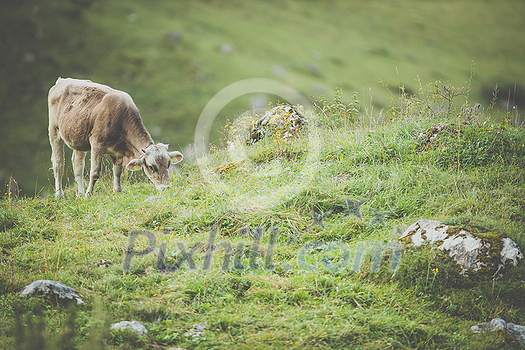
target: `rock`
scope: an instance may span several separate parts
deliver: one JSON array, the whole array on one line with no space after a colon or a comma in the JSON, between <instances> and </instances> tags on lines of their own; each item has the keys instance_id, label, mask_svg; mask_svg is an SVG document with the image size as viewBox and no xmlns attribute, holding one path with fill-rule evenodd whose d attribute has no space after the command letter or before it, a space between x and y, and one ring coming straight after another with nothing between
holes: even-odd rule
<instances>
[{"instance_id":1,"label":"rock","mask_svg":"<svg viewBox=\"0 0 525 350\"><path fill-rule=\"evenodd\" d=\"M249 136L248 143L253 144L266 136L270 136L277 140L285 141L294 136L307 124L306 118L297 112L295 108L289 105L277 105L268 111L254 123L249 131Z\"/></svg>"},{"instance_id":2,"label":"rock","mask_svg":"<svg viewBox=\"0 0 525 350\"><path fill-rule=\"evenodd\" d=\"M525 346L525 326L518 325L511 323L507 323L502 319L498 318L494 318L490 323L483 323L475 325L470 328L473 332L477 333L486 332L494 332L500 330L507 332L513 338L519 342L522 347Z\"/></svg>"},{"instance_id":3,"label":"rock","mask_svg":"<svg viewBox=\"0 0 525 350\"><path fill-rule=\"evenodd\" d=\"M428 129L426 133L423 133L419 136L422 141L416 148L416 153L422 151L429 149L430 146L437 136L437 134L446 129L449 125L443 123L439 123L439 124L433 126L429 129Z\"/></svg>"},{"instance_id":4,"label":"rock","mask_svg":"<svg viewBox=\"0 0 525 350\"><path fill-rule=\"evenodd\" d=\"M62 299L71 300L75 299L78 305L84 304L84 303L78 294L76 290L60 282L49 280L37 280L28 285L21 291L20 296L25 297L29 297L43 293L44 295L52 294Z\"/></svg>"},{"instance_id":5,"label":"rock","mask_svg":"<svg viewBox=\"0 0 525 350\"><path fill-rule=\"evenodd\" d=\"M195 324L184 334L186 337L195 338L204 337L206 336L206 332L208 329L205 325L199 324Z\"/></svg>"},{"instance_id":6,"label":"rock","mask_svg":"<svg viewBox=\"0 0 525 350\"><path fill-rule=\"evenodd\" d=\"M178 41L182 39L182 33L178 31L174 31L167 34L168 39L172 41Z\"/></svg>"},{"instance_id":7,"label":"rock","mask_svg":"<svg viewBox=\"0 0 525 350\"><path fill-rule=\"evenodd\" d=\"M121 330L128 329L132 332L136 333L141 336L147 333L148 332L146 328L141 322L137 321L121 321L123 322L116 323L111 325L110 328L112 330Z\"/></svg>"},{"instance_id":8,"label":"rock","mask_svg":"<svg viewBox=\"0 0 525 350\"><path fill-rule=\"evenodd\" d=\"M220 52L224 54L228 54L232 52L233 50L233 48L228 44L224 44L226 43L222 44L218 48Z\"/></svg>"},{"instance_id":9,"label":"rock","mask_svg":"<svg viewBox=\"0 0 525 350\"><path fill-rule=\"evenodd\" d=\"M494 233L475 233L468 230L455 226L449 226L434 220L421 220L409 226L399 239L406 243L412 243L416 246L419 246L426 242L436 244L438 248L447 253L461 268L461 274L466 275L470 272L482 272L490 275L494 278L500 278L505 271L508 265L517 265L519 260L523 259L523 255L516 243L509 238L503 238L499 235Z\"/></svg>"},{"instance_id":10,"label":"rock","mask_svg":"<svg viewBox=\"0 0 525 350\"><path fill-rule=\"evenodd\" d=\"M97 266L102 269L109 267L111 265L111 261L106 259L101 259L96 262L96 264Z\"/></svg>"}]
</instances>

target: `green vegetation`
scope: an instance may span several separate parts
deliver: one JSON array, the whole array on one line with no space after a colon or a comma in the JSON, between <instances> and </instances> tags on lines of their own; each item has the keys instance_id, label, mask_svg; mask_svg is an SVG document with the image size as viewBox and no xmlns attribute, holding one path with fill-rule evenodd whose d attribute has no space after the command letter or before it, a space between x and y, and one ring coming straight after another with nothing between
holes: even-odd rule
<instances>
[{"instance_id":1,"label":"green vegetation","mask_svg":"<svg viewBox=\"0 0 525 350\"><path fill-rule=\"evenodd\" d=\"M158 194L150 183L128 172L123 193L112 194L110 169L98 183L95 195L86 199L76 199L74 185L66 189L67 200L57 201L51 196L19 199L9 197L0 202L0 348L164 349L175 346L190 349L300 349L509 349L517 346L511 339L495 334L474 334L468 327L498 317L519 325L525 324L525 266L523 262L497 281L459 276L456 269L434 249L407 247L399 260L394 243L400 231L422 217L508 236L525 249L525 129L511 125L505 111L479 111L460 95L448 110L446 98L434 95L435 88L451 90L455 87L438 82L421 86L417 95L402 94L392 97L388 112L380 121L357 101L342 103L344 92L338 89L334 101L322 97L317 104L318 123L310 122L304 134L278 143L269 136L243 149L245 157L237 160L231 148L216 148L210 155L197 161L185 160L171 177L172 187ZM22 287L37 279L54 279L77 289L86 303L77 308L51 303L43 297L26 300L17 296ZM132 258L128 273L123 273L123 263L130 235L133 229L150 231L158 237L154 253ZM145 336L108 330L108 323L139 320L150 330ZM207 325L204 338L185 334L193 324ZM149 241L139 235L134 250L145 249ZM427 139L426 134L441 122L445 126ZM490 113L501 113L501 122L495 123ZM187 255L191 256L197 269L191 270ZM218 229L216 238L210 238L213 226ZM204 270L212 246L210 266ZM161 248L165 259L158 265ZM311 122L315 118L311 111L306 113Z\"/></svg>"},{"instance_id":2,"label":"green vegetation","mask_svg":"<svg viewBox=\"0 0 525 350\"><path fill-rule=\"evenodd\" d=\"M407 92L418 93L417 75L423 81L442 79L460 87L474 60L476 68L469 100L487 110L495 85L499 84L499 107L514 103L523 109L524 51L525 2L518 0L488 1L470 0L433 2L408 0L332 1L328 4L324 1L208 1L78 0L59 2L52 0L6 0L0 12L0 123L0 181L7 182L11 174L19 182L22 196L53 193L49 143L47 139L47 92L59 76L90 79L130 93L140 109L147 127L156 141L170 144L175 149L181 149L192 142L196 122L206 103L219 91L230 84L246 78L274 78L293 86L307 97L330 93L337 86L349 93L356 91L363 107L373 116L386 115L390 95L377 81L383 81L390 86L404 86ZM218 130L235 113L252 108L251 99L258 96L250 95L231 102L220 115ZM266 96L270 102L278 102L274 96ZM220 137L216 132L212 140Z\"/></svg>"}]
</instances>

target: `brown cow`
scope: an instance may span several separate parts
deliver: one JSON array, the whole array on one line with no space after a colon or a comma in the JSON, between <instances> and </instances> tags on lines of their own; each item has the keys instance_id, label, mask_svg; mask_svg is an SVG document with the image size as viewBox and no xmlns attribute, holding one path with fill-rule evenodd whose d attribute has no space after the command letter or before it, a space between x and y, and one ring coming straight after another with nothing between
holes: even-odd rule
<instances>
[{"instance_id":1,"label":"brown cow","mask_svg":"<svg viewBox=\"0 0 525 350\"><path fill-rule=\"evenodd\" d=\"M121 191L121 177L124 161L129 170L138 170L142 168L147 176L159 190L169 186L168 168L173 163L181 162L183 155L176 151L168 152L168 145L160 143L155 144L142 122L139 111L129 94L88 80L66 79L59 78L54 86L50 89L48 97L49 115L49 137L52 150L52 159L55 181L55 195L63 198L62 180L64 169L64 141L73 151L72 161L75 179L78 185L78 195L84 195L83 177L85 156L86 152L91 150L91 161L90 180L86 195L91 195L96 181L100 176L103 154L109 154L113 162L113 171L114 175L113 190L117 192Z\"/></svg>"}]
</instances>

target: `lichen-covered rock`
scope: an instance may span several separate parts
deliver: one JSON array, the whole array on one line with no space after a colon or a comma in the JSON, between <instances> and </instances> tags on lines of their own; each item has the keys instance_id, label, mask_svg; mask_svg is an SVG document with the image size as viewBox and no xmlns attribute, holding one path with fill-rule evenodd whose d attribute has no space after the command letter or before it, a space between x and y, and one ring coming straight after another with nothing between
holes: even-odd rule
<instances>
[{"instance_id":1,"label":"lichen-covered rock","mask_svg":"<svg viewBox=\"0 0 525 350\"><path fill-rule=\"evenodd\" d=\"M427 132L420 135L419 136L422 141L419 146L416 147L416 152L418 152L426 150L430 147L432 143L440 132L447 128L449 125L442 123L440 123L436 125L427 130Z\"/></svg>"},{"instance_id":2,"label":"lichen-covered rock","mask_svg":"<svg viewBox=\"0 0 525 350\"><path fill-rule=\"evenodd\" d=\"M483 323L474 325L470 328L473 332L477 333L486 332L496 332L502 330L509 334L512 338L519 342L522 347L525 346L525 326L518 325L511 323L506 323L503 319L497 318L493 318L490 323Z\"/></svg>"},{"instance_id":3,"label":"lichen-covered rock","mask_svg":"<svg viewBox=\"0 0 525 350\"><path fill-rule=\"evenodd\" d=\"M54 295L61 299L70 300L76 300L77 304L79 305L84 303L78 294L76 290L60 282L49 280L37 280L28 285L21 291L20 296L25 297L29 297L40 294L49 295Z\"/></svg>"},{"instance_id":4,"label":"lichen-covered rock","mask_svg":"<svg viewBox=\"0 0 525 350\"><path fill-rule=\"evenodd\" d=\"M128 329L132 332L137 334L141 336L147 333L148 332L146 328L141 322L137 321L121 321L123 322L116 323L111 325L110 328L112 330L121 330Z\"/></svg>"},{"instance_id":5,"label":"lichen-covered rock","mask_svg":"<svg viewBox=\"0 0 525 350\"><path fill-rule=\"evenodd\" d=\"M448 254L461 268L461 274L466 275L473 272L497 278L502 276L509 264L516 266L519 260L523 259L523 255L516 243L509 238L503 238L499 235L495 233L477 233L455 226L449 226L434 220L421 220L409 226L399 239L406 243L412 243L416 246L419 246L426 242L436 245L439 249Z\"/></svg>"},{"instance_id":6,"label":"lichen-covered rock","mask_svg":"<svg viewBox=\"0 0 525 350\"><path fill-rule=\"evenodd\" d=\"M289 105L277 105L269 110L252 125L249 131L249 136L248 143L255 143L265 137L270 136L275 140L285 141L300 132L307 123L306 118L300 114L298 112L295 108Z\"/></svg>"}]
</instances>

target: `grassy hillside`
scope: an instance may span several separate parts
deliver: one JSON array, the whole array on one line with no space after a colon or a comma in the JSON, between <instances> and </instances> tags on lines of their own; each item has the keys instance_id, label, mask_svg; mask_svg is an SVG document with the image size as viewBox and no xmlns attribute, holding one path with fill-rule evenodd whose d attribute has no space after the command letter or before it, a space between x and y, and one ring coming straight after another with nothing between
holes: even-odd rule
<instances>
[{"instance_id":1,"label":"grassy hillside","mask_svg":"<svg viewBox=\"0 0 525 350\"><path fill-rule=\"evenodd\" d=\"M434 250L406 248L398 261L394 253L398 232L422 217L509 236L525 249L525 131L507 122L493 124L489 114L470 109L439 112L432 85L414 96L401 96L397 102L404 108L390 108L389 120L379 123L369 115L355 112L339 100L318 102L317 118L309 111L310 123L303 136L285 140L271 136L239 152L221 148L195 162L184 161L171 178L173 186L159 194L150 183L128 173L123 193L112 194L110 172L101 179L92 198L76 199L73 185L66 190L67 200L56 201L51 197L2 201L0 209L0 345L4 349L59 348L111 349L225 348L238 349L511 349L517 344L495 334L474 334L468 327L498 317L519 325L525 324L524 284L525 270L523 262L499 280L458 277L451 265ZM77 289L87 304L73 309L40 298L25 300L17 296L22 287L36 279L53 279ZM123 273L125 253L134 230L146 230L158 237L153 254L133 257L127 273ZM108 330L107 324L123 320L144 322L149 331L144 337ZM441 121L449 125L429 144L423 144L420 135ZM204 337L193 337L186 332L196 323L208 327ZM145 249L149 241L140 235L133 250ZM161 271L160 246L170 271ZM191 252L196 268L182 258ZM374 253L384 249L382 257Z\"/></svg>"},{"instance_id":2,"label":"grassy hillside","mask_svg":"<svg viewBox=\"0 0 525 350\"><path fill-rule=\"evenodd\" d=\"M196 121L207 102L224 87L241 79L266 77L284 81L308 96L330 95L334 87L342 87L347 93L358 92L361 102L377 116L388 105L390 94L380 81L387 85L396 95L398 86L404 85L407 91L418 92L417 76L422 83L438 79L459 86L468 79L473 60L475 64L471 99L487 108L495 84L499 83L501 103L514 102L523 107L524 54L524 3L518 0L493 2L470 0L433 2L423 1L333 1L328 4L320 1L138 1L111 1L97 2L86 0L58 4L50 0L7 1L1 19L2 72L0 102L2 106L0 140L2 149L0 179L5 182L11 174L20 184L24 195L45 194L52 191L47 130L46 93L59 75L86 78L129 92L141 110L145 123L156 141L162 141L180 149L192 142ZM224 124L224 119L252 106L254 95L231 102L224 110L218 123ZM257 101L276 100L275 96L259 97Z\"/></svg>"}]
</instances>

